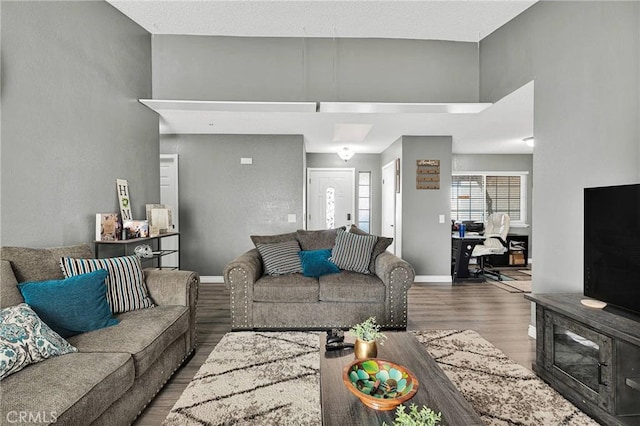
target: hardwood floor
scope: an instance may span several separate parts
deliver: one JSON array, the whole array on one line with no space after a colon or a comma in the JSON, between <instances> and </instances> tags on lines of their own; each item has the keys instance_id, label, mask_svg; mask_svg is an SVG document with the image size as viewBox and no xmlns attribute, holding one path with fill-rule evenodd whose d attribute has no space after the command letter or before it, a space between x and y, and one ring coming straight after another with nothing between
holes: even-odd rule
<instances>
[{"instance_id":1,"label":"hardwood floor","mask_svg":"<svg viewBox=\"0 0 640 426\"><path fill-rule=\"evenodd\" d=\"M487 283L455 286L416 284L409 291L408 330L431 329L474 329L516 362L530 369L535 357L535 340L528 337L527 333L530 320L530 303L526 301L521 293L510 293ZM191 379L225 333L230 331L229 293L223 284L202 283L200 288L197 317L198 331L198 348L192 359L175 374L135 422L137 426L147 425L154 426L160 425Z\"/></svg>"}]
</instances>

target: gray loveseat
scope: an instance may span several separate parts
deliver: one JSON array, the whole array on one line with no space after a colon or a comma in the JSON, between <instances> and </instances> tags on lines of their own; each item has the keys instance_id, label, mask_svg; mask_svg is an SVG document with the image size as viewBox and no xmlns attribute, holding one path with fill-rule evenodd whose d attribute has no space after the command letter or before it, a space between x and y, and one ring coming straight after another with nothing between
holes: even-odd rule
<instances>
[{"instance_id":1,"label":"gray loveseat","mask_svg":"<svg viewBox=\"0 0 640 426\"><path fill-rule=\"evenodd\" d=\"M407 329L407 291L413 284L415 273L410 264L387 251L375 255L371 262L372 273L366 274L344 270L315 278L296 273L285 275L266 275L263 260L258 249L251 249L227 264L224 270L224 281L230 291L231 325L233 330L252 329L311 329L348 328L374 315L378 323L385 329ZM255 243L261 238L270 241L282 241L293 238L298 240L302 250L312 250L331 246L335 234L327 231L299 231L295 233L285 234L269 237L252 237Z\"/></svg>"},{"instance_id":2,"label":"gray loveseat","mask_svg":"<svg viewBox=\"0 0 640 426\"><path fill-rule=\"evenodd\" d=\"M21 419L31 424L92 425L126 425L132 423L148 403L194 350L196 343L195 317L199 278L194 272L145 269L144 276L149 295L156 306L115 315L121 321L117 325L66 338L79 352L53 357L29 366L1 380L0 424L12 424ZM0 302L2 309L25 302L16 286L18 282L63 279L59 261L60 257L88 258L93 255L88 245L46 249L3 247L1 251Z\"/></svg>"}]
</instances>

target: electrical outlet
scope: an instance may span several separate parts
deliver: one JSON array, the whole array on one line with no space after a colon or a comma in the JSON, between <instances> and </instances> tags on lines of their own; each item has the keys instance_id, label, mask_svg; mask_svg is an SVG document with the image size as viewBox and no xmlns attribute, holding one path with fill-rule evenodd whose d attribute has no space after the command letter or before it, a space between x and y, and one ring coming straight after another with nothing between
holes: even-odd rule
<instances>
[{"instance_id":1,"label":"electrical outlet","mask_svg":"<svg viewBox=\"0 0 640 426\"><path fill-rule=\"evenodd\" d=\"M296 223L297 221L297 219L296 214L288 214L288 223Z\"/></svg>"},{"instance_id":2,"label":"electrical outlet","mask_svg":"<svg viewBox=\"0 0 640 426\"><path fill-rule=\"evenodd\" d=\"M247 158L243 157L242 159L241 157L241 165L251 165L252 163L252 158Z\"/></svg>"}]
</instances>

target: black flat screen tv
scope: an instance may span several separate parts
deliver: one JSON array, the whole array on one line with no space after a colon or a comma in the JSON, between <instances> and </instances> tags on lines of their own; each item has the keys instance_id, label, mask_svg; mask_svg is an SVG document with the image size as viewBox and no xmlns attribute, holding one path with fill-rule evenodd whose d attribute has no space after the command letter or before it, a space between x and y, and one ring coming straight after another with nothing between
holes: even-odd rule
<instances>
[{"instance_id":1,"label":"black flat screen tv","mask_svg":"<svg viewBox=\"0 0 640 426\"><path fill-rule=\"evenodd\" d=\"M640 313L640 184L592 188L584 189L584 295L635 313Z\"/></svg>"}]
</instances>

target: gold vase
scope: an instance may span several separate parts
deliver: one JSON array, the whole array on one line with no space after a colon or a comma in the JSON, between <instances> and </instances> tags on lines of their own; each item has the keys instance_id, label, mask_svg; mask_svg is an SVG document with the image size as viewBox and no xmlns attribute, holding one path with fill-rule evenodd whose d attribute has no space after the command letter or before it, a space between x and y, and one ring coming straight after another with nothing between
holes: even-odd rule
<instances>
[{"instance_id":1,"label":"gold vase","mask_svg":"<svg viewBox=\"0 0 640 426\"><path fill-rule=\"evenodd\" d=\"M356 339L354 348L354 352L356 359L376 358L377 354L377 348L376 341L364 341L360 339Z\"/></svg>"}]
</instances>

